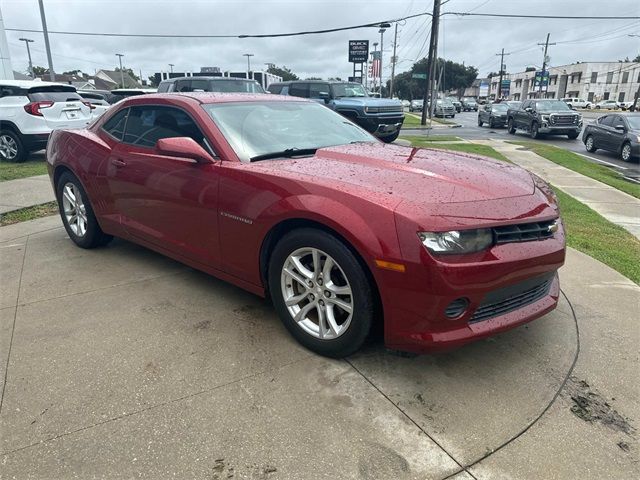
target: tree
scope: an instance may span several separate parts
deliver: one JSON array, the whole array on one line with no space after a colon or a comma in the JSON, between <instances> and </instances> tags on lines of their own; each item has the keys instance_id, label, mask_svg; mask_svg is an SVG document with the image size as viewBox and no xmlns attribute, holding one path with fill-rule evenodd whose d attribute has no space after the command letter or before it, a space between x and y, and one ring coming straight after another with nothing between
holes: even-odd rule
<instances>
[{"instance_id":1,"label":"tree","mask_svg":"<svg viewBox=\"0 0 640 480\"><path fill-rule=\"evenodd\" d=\"M72 70L63 72L63 75L74 75L82 77L88 76L86 74L79 69L75 69L77 70Z\"/></svg>"},{"instance_id":2,"label":"tree","mask_svg":"<svg viewBox=\"0 0 640 480\"><path fill-rule=\"evenodd\" d=\"M478 70L472 66L467 66L448 60L438 58L436 66L438 74L439 90L445 91L457 89L461 90L470 86L477 77ZM414 78L414 75L426 75L427 65L427 59L422 59L414 64L410 71L404 72L394 77L394 92L399 98L408 99L423 98L424 93L426 88L427 80L423 78ZM389 82L387 82L387 88L389 88Z\"/></svg>"},{"instance_id":3,"label":"tree","mask_svg":"<svg viewBox=\"0 0 640 480\"><path fill-rule=\"evenodd\" d=\"M34 75L39 76L44 75L48 73L48 68L33 65L33 71Z\"/></svg>"},{"instance_id":4,"label":"tree","mask_svg":"<svg viewBox=\"0 0 640 480\"><path fill-rule=\"evenodd\" d=\"M131 68L123 68L122 71L130 76L135 80L139 82L141 79L135 74ZM118 67L116 67L114 71L116 72L120 72L120 68Z\"/></svg>"},{"instance_id":5,"label":"tree","mask_svg":"<svg viewBox=\"0 0 640 480\"><path fill-rule=\"evenodd\" d=\"M322 78L318 77L308 77L304 80L322 80Z\"/></svg>"},{"instance_id":6,"label":"tree","mask_svg":"<svg viewBox=\"0 0 640 480\"><path fill-rule=\"evenodd\" d=\"M525 72L529 72L536 71L536 68L534 67L526 67Z\"/></svg>"},{"instance_id":7,"label":"tree","mask_svg":"<svg viewBox=\"0 0 640 480\"><path fill-rule=\"evenodd\" d=\"M157 82L156 84L156 79L155 75L152 75L148 77L148 80L149 86L154 87L154 88L158 86Z\"/></svg>"},{"instance_id":8,"label":"tree","mask_svg":"<svg viewBox=\"0 0 640 480\"><path fill-rule=\"evenodd\" d=\"M286 66L278 67L272 64L267 70L268 73L282 77L283 82L284 81L299 80L299 77L295 74L288 68Z\"/></svg>"},{"instance_id":9,"label":"tree","mask_svg":"<svg viewBox=\"0 0 640 480\"><path fill-rule=\"evenodd\" d=\"M640 54L636 56L633 60L633 62L640 63Z\"/></svg>"}]
</instances>

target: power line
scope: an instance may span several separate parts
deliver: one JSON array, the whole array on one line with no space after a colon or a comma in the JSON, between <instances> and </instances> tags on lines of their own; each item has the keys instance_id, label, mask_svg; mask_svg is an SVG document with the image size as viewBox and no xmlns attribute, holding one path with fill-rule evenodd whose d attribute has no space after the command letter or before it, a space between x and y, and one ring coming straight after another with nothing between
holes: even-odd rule
<instances>
[{"instance_id":1,"label":"power line","mask_svg":"<svg viewBox=\"0 0 640 480\"><path fill-rule=\"evenodd\" d=\"M445 12L440 15L442 16L446 15L469 16L489 17L506 18L519 18L542 19L558 19L581 20L586 20L590 19L597 20L621 20L640 19L640 16L571 16L549 15L536 15L514 14L479 13L463 12Z\"/></svg>"}]
</instances>

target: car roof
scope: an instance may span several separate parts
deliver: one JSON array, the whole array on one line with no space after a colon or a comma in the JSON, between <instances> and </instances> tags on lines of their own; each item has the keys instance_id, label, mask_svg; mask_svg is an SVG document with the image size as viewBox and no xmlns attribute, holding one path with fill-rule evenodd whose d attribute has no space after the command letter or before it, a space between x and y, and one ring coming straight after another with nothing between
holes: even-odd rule
<instances>
[{"instance_id":1,"label":"car roof","mask_svg":"<svg viewBox=\"0 0 640 480\"><path fill-rule=\"evenodd\" d=\"M151 94L140 97L131 97L137 99L136 104L145 103L153 103L154 100L170 97L175 98L187 98L195 100L202 104L230 103L243 102L266 101L300 102L311 103L316 103L303 98L292 96L286 96L263 93L257 94L245 93L197 92L184 92L178 93L172 92L170 93L163 93Z\"/></svg>"},{"instance_id":2,"label":"car roof","mask_svg":"<svg viewBox=\"0 0 640 480\"><path fill-rule=\"evenodd\" d=\"M69 84L54 82L50 82L30 80L14 80L9 79L5 80L0 80L0 85L5 86L13 86L26 89L38 87L57 86L57 87L62 86L72 88L75 90L75 86Z\"/></svg>"},{"instance_id":3,"label":"car roof","mask_svg":"<svg viewBox=\"0 0 640 480\"><path fill-rule=\"evenodd\" d=\"M232 80L259 83L254 79L241 78L231 77L225 77L203 76L185 76L181 77L176 77L168 79L162 80L162 82L168 83L181 80L208 80L217 81Z\"/></svg>"}]
</instances>

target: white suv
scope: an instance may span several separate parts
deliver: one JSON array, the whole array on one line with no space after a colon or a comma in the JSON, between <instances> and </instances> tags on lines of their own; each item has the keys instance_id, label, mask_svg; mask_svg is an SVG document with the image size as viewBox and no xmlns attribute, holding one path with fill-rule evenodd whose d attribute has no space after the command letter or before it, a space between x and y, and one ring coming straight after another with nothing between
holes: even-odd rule
<instances>
[{"instance_id":1,"label":"white suv","mask_svg":"<svg viewBox=\"0 0 640 480\"><path fill-rule=\"evenodd\" d=\"M51 130L67 128L84 128L93 118L91 104L80 97L73 86L46 82L34 81L0 80L0 161L23 162L27 157L29 152L45 148Z\"/></svg>"},{"instance_id":2,"label":"white suv","mask_svg":"<svg viewBox=\"0 0 640 480\"><path fill-rule=\"evenodd\" d=\"M585 108L589 109L592 108L592 103L584 99L573 97L569 97L567 98L563 98L562 101L564 101L571 108Z\"/></svg>"}]
</instances>

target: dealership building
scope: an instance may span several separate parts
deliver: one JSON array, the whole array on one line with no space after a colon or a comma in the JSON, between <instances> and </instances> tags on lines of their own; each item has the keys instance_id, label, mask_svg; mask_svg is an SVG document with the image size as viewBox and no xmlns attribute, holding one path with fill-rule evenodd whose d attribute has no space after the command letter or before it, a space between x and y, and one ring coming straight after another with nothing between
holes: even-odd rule
<instances>
[{"instance_id":1,"label":"dealership building","mask_svg":"<svg viewBox=\"0 0 640 480\"><path fill-rule=\"evenodd\" d=\"M557 98L576 97L585 99L591 102L598 102L603 100L632 101L640 88L640 63L634 62L580 62L572 64L554 67L550 67L548 85L542 88L542 96L534 84L536 71L529 71L512 74L506 74L502 79L508 81L509 94L508 98L514 100L522 100L530 98ZM498 91L499 77L488 78L489 88L489 97L494 98ZM480 87L478 96L482 96L482 92ZM503 92L506 87L503 81Z\"/></svg>"}]
</instances>

